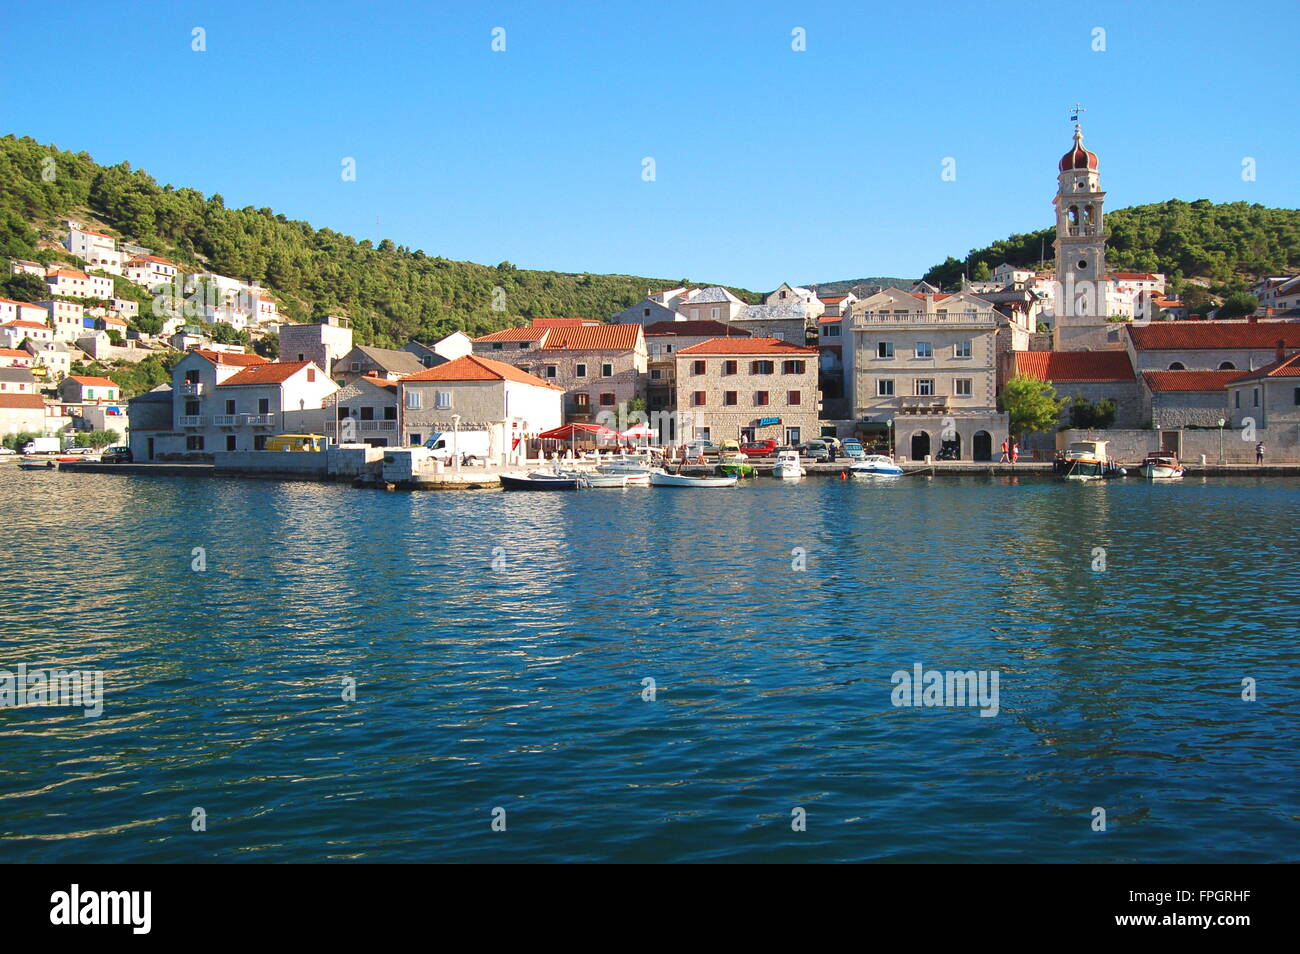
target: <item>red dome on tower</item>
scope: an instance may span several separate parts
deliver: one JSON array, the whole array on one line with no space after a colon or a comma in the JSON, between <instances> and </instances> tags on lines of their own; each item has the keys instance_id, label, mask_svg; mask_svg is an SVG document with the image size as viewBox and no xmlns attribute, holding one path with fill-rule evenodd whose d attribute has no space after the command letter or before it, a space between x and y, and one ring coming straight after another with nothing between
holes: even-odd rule
<instances>
[{"instance_id":1,"label":"red dome on tower","mask_svg":"<svg viewBox=\"0 0 1300 954\"><path fill-rule=\"evenodd\" d=\"M1082 144L1082 134L1080 128L1076 123L1073 148L1061 158L1058 169L1062 172L1081 169L1098 170L1098 160L1096 154L1085 149Z\"/></svg>"}]
</instances>

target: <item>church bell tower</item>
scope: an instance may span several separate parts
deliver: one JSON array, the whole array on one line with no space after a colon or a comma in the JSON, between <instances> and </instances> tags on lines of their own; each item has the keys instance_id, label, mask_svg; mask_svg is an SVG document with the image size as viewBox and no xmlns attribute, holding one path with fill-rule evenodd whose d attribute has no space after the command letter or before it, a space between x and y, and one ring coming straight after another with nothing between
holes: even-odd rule
<instances>
[{"instance_id":1,"label":"church bell tower","mask_svg":"<svg viewBox=\"0 0 1300 954\"><path fill-rule=\"evenodd\" d=\"M1057 192L1054 202L1056 210L1056 237L1054 243L1059 294L1056 301L1055 346L1057 350L1092 350L1116 346L1109 342L1106 329L1108 280L1105 261L1104 193L1101 189L1096 155L1084 148L1081 129L1076 121L1073 146L1060 160Z\"/></svg>"}]
</instances>

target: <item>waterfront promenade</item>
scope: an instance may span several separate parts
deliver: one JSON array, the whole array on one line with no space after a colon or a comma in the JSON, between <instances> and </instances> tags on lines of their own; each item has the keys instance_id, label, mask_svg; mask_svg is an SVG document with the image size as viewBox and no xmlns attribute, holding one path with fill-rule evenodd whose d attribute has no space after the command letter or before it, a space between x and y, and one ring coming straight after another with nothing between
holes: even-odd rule
<instances>
[{"instance_id":1,"label":"waterfront promenade","mask_svg":"<svg viewBox=\"0 0 1300 954\"><path fill-rule=\"evenodd\" d=\"M327 478L288 472L240 472L216 469L212 463L169 462L165 463L109 464L91 461L59 463L59 472L198 477L246 477L260 479L314 480L352 480L348 478ZM963 461L936 461L931 463L901 463L905 476L928 475L939 477L978 474L994 476L1025 476L1048 477L1052 476L1052 463L1044 461L1022 461L1017 464ZM521 466L483 466L444 471L437 479L422 480L412 489L476 489L499 486L500 473L513 474L551 466L553 462L533 460ZM1300 464L1193 463L1184 462L1187 477L1206 476L1300 476ZM804 462L809 477L837 477L846 471L849 461ZM683 467L681 473L702 475L712 473L714 464L691 464ZM774 462L755 460L753 464L760 477L770 477ZM1142 479L1135 474L1136 465L1127 465L1131 471L1126 479Z\"/></svg>"}]
</instances>

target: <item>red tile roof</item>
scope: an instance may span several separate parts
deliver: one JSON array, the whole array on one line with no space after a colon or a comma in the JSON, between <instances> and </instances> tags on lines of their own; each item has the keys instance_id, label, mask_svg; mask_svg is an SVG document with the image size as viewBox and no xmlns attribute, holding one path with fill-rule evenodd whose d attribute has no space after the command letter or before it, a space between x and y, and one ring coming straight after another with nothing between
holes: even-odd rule
<instances>
[{"instance_id":1,"label":"red tile roof","mask_svg":"<svg viewBox=\"0 0 1300 954\"><path fill-rule=\"evenodd\" d=\"M399 383L444 381L449 382L507 380L560 391L564 389L506 363L475 355L467 355L460 358L402 378Z\"/></svg>"},{"instance_id":2,"label":"red tile roof","mask_svg":"<svg viewBox=\"0 0 1300 954\"><path fill-rule=\"evenodd\" d=\"M68 380L74 381L84 386L120 387L116 382L104 377L96 376L85 376L69 375Z\"/></svg>"},{"instance_id":3,"label":"red tile roof","mask_svg":"<svg viewBox=\"0 0 1300 954\"><path fill-rule=\"evenodd\" d=\"M310 361L297 361L293 362L267 362L247 367L216 385L222 387L269 385L282 383L304 368L315 365Z\"/></svg>"},{"instance_id":4,"label":"red tile roof","mask_svg":"<svg viewBox=\"0 0 1300 954\"><path fill-rule=\"evenodd\" d=\"M776 338L766 337L737 338L733 337L719 337L678 351L678 355L729 355L733 354L784 355L791 354L814 355L818 354L818 349L809 347L794 345Z\"/></svg>"},{"instance_id":5,"label":"red tile roof","mask_svg":"<svg viewBox=\"0 0 1300 954\"><path fill-rule=\"evenodd\" d=\"M640 324L603 324L578 327L560 327L550 329L542 344L542 350L604 350L625 351L634 349L643 334Z\"/></svg>"},{"instance_id":6,"label":"red tile roof","mask_svg":"<svg viewBox=\"0 0 1300 954\"><path fill-rule=\"evenodd\" d=\"M474 342L533 342L540 341L546 334L549 329L534 327L508 328L473 339Z\"/></svg>"},{"instance_id":7,"label":"red tile roof","mask_svg":"<svg viewBox=\"0 0 1300 954\"><path fill-rule=\"evenodd\" d=\"M27 351L20 349L0 348L0 357L29 358L31 357Z\"/></svg>"},{"instance_id":8,"label":"red tile roof","mask_svg":"<svg viewBox=\"0 0 1300 954\"><path fill-rule=\"evenodd\" d=\"M13 408L42 409L46 406L44 400L40 394L24 394L8 392L0 393L0 407Z\"/></svg>"},{"instance_id":9,"label":"red tile roof","mask_svg":"<svg viewBox=\"0 0 1300 954\"><path fill-rule=\"evenodd\" d=\"M190 352L199 355L214 364L245 367L270 363L265 357L255 354L218 352L195 348Z\"/></svg>"},{"instance_id":10,"label":"red tile roof","mask_svg":"<svg viewBox=\"0 0 1300 954\"><path fill-rule=\"evenodd\" d=\"M930 297L932 297L934 301L940 301L950 297L950 293L930 293ZM913 297L921 300L925 300L927 296L926 293L918 292L908 292Z\"/></svg>"},{"instance_id":11,"label":"red tile roof","mask_svg":"<svg viewBox=\"0 0 1300 954\"><path fill-rule=\"evenodd\" d=\"M24 302L0 297L0 303L21 306L31 308L36 308L44 310L42 306L29 302Z\"/></svg>"},{"instance_id":12,"label":"red tile roof","mask_svg":"<svg viewBox=\"0 0 1300 954\"><path fill-rule=\"evenodd\" d=\"M46 272L46 277L65 277L83 279L89 279L88 273L74 269L66 268L56 268L48 268Z\"/></svg>"},{"instance_id":13,"label":"red tile roof","mask_svg":"<svg viewBox=\"0 0 1300 954\"><path fill-rule=\"evenodd\" d=\"M540 328L579 327L591 324L600 324L591 319L573 318L534 318L531 322L531 327Z\"/></svg>"},{"instance_id":14,"label":"red tile roof","mask_svg":"<svg viewBox=\"0 0 1300 954\"><path fill-rule=\"evenodd\" d=\"M1014 355L1014 373L1052 382L1097 382L1130 381L1134 379L1133 370L1127 353L1122 351L1079 352L1017 351Z\"/></svg>"},{"instance_id":15,"label":"red tile roof","mask_svg":"<svg viewBox=\"0 0 1300 954\"><path fill-rule=\"evenodd\" d=\"M165 265L175 268L179 268L174 263L159 257L151 255L142 255L134 258L127 262L128 265L137 265L143 263L153 263Z\"/></svg>"},{"instance_id":16,"label":"red tile roof","mask_svg":"<svg viewBox=\"0 0 1300 954\"><path fill-rule=\"evenodd\" d=\"M844 301L849 295L839 295L837 296L819 296L819 300L826 303L835 304Z\"/></svg>"},{"instance_id":17,"label":"red tile roof","mask_svg":"<svg viewBox=\"0 0 1300 954\"><path fill-rule=\"evenodd\" d=\"M703 319L701 320L671 321L661 321L645 326L644 333L648 336L684 336L717 337L735 336L740 337L752 337L752 332L715 320Z\"/></svg>"},{"instance_id":18,"label":"red tile roof","mask_svg":"<svg viewBox=\"0 0 1300 954\"><path fill-rule=\"evenodd\" d=\"M1254 371L1240 372L1234 372L1237 376L1231 380L1235 383L1274 377L1300 377L1300 352L1266 365Z\"/></svg>"},{"instance_id":19,"label":"red tile roof","mask_svg":"<svg viewBox=\"0 0 1300 954\"><path fill-rule=\"evenodd\" d=\"M14 321L4 322L0 327L12 327L49 329L48 323L34 322L22 320L12 320Z\"/></svg>"},{"instance_id":20,"label":"red tile roof","mask_svg":"<svg viewBox=\"0 0 1300 954\"><path fill-rule=\"evenodd\" d=\"M1155 281L1159 280L1156 275L1149 273L1141 273L1113 272L1110 277L1118 279L1129 280Z\"/></svg>"},{"instance_id":21,"label":"red tile roof","mask_svg":"<svg viewBox=\"0 0 1300 954\"><path fill-rule=\"evenodd\" d=\"M825 324L841 322L845 316L841 315L823 315L819 317L819 323Z\"/></svg>"},{"instance_id":22,"label":"red tile roof","mask_svg":"<svg viewBox=\"0 0 1300 954\"><path fill-rule=\"evenodd\" d=\"M1196 321L1162 321L1139 327L1130 325L1127 330L1135 348L1139 350L1181 350L1262 349L1275 348L1280 341L1287 348L1300 348L1300 322Z\"/></svg>"},{"instance_id":23,"label":"red tile roof","mask_svg":"<svg viewBox=\"0 0 1300 954\"><path fill-rule=\"evenodd\" d=\"M1208 371L1190 370L1167 370L1163 371L1143 371L1143 378L1150 391L1158 392L1221 391L1229 381L1242 376L1240 370L1212 370Z\"/></svg>"}]
</instances>

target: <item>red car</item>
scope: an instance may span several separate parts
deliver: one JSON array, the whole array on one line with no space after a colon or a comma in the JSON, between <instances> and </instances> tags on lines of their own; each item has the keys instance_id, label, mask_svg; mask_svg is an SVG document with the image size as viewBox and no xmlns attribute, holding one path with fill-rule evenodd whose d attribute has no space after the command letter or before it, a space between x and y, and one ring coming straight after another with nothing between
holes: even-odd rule
<instances>
[{"instance_id":1,"label":"red car","mask_svg":"<svg viewBox=\"0 0 1300 954\"><path fill-rule=\"evenodd\" d=\"M771 438L766 440L758 440L744 444L740 447L740 451L751 458L772 456L776 451L777 447L777 442Z\"/></svg>"}]
</instances>

